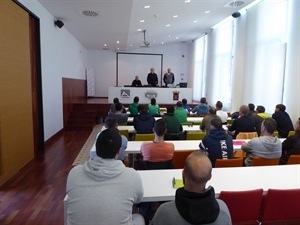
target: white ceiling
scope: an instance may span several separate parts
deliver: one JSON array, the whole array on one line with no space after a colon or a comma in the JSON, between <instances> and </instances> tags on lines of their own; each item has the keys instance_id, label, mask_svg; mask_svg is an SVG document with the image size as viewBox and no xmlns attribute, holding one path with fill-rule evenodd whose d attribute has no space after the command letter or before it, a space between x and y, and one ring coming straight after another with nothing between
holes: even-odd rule
<instances>
[{"instance_id":1,"label":"white ceiling","mask_svg":"<svg viewBox=\"0 0 300 225\"><path fill-rule=\"evenodd\" d=\"M66 29L71 33L88 49L98 50L103 49L108 49L114 51L131 50L139 48L139 43L143 41L143 32L137 29L146 30L146 40L151 43L151 46L179 42L189 42L209 31L212 27L235 12L253 2L253 0L190 0L189 4L182 0L38 0L55 18L63 21L64 25L62 29ZM84 10L98 12L98 17L89 17L82 14ZM240 2L245 2L241 6L233 7L228 7L229 3L236 4ZM143 7L147 5L151 6L147 10ZM179 15L175 19L173 15ZM140 20L146 21L141 24ZM204 13L209 10L211 13ZM170 23L170 26L165 26Z\"/></svg>"}]
</instances>

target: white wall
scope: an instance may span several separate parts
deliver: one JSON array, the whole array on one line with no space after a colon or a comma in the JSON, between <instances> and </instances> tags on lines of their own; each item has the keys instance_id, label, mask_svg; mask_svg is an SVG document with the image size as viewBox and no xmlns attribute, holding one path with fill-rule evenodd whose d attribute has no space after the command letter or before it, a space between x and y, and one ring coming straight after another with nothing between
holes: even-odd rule
<instances>
[{"instance_id":1,"label":"white wall","mask_svg":"<svg viewBox=\"0 0 300 225\"><path fill-rule=\"evenodd\" d=\"M96 97L108 97L108 86L115 86L116 82L116 53L111 51L104 50L100 51L92 50L88 50L87 53L88 63L88 67L94 68L95 72L95 83ZM163 72L164 74L169 66L171 68L175 76L175 83L181 82L181 79L185 79L187 82L190 72L188 67L189 53L189 43L182 43L178 44L161 45L159 47L141 48L130 53L148 53L163 54ZM145 68L145 76L149 73L150 68ZM161 72L156 70L157 74ZM134 79L134 73L132 79ZM191 86L191 84L188 85Z\"/></svg>"},{"instance_id":2,"label":"white wall","mask_svg":"<svg viewBox=\"0 0 300 225\"><path fill-rule=\"evenodd\" d=\"M41 40L42 79L43 99L44 129L45 140L49 139L53 135L63 128L63 115L62 92L62 77L85 79L85 71L87 60L86 50L64 27L60 29L54 25L55 18L42 6L35 0L19 0L19 2L40 18Z\"/></svg>"}]
</instances>

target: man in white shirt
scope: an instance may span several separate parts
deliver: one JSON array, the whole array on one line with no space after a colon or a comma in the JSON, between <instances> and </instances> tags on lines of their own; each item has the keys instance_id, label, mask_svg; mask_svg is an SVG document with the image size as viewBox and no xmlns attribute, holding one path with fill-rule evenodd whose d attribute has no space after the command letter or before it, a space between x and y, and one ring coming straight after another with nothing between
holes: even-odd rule
<instances>
[{"instance_id":1,"label":"man in white shirt","mask_svg":"<svg viewBox=\"0 0 300 225\"><path fill-rule=\"evenodd\" d=\"M222 121L223 124L227 124L228 114L228 113L222 110L223 106L223 105L221 101L217 101L216 106L216 115L220 117Z\"/></svg>"}]
</instances>

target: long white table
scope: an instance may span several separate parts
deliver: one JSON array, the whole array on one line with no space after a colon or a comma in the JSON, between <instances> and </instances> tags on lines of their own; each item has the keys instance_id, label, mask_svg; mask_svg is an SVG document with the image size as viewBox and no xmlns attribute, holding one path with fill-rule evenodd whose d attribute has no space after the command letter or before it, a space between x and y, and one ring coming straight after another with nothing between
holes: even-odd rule
<instances>
[{"instance_id":1,"label":"long white table","mask_svg":"<svg viewBox=\"0 0 300 225\"><path fill-rule=\"evenodd\" d=\"M204 117L187 117L187 122L191 123L195 123L200 124L202 122L203 118ZM135 117L128 117L128 121L126 122L132 123L134 118ZM155 120L162 119L162 117L155 117L154 116Z\"/></svg>"},{"instance_id":2,"label":"long white table","mask_svg":"<svg viewBox=\"0 0 300 225\"><path fill-rule=\"evenodd\" d=\"M172 104L176 105L177 101L184 99L183 98L187 99L188 102L192 102L192 88L169 88L149 87L109 87L108 92L108 102L113 104L113 98L118 97L121 103L132 103L135 96L139 96L139 103L146 104L150 103L151 98L156 98L157 104Z\"/></svg>"},{"instance_id":3,"label":"long white table","mask_svg":"<svg viewBox=\"0 0 300 225\"><path fill-rule=\"evenodd\" d=\"M218 197L221 191L239 191L263 188L265 194L269 188L282 189L287 189L300 188L300 165L281 165L279 166L247 167L217 168L213 168L212 175L212 179L206 184L213 186L217 197ZM176 191L172 186L172 181L173 177L178 178L182 178L182 169L175 169L173 170L152 170L138 171L142 179L144 190L143 202L162 201L167 201L174 200L175 192Z\"/></svg>"}]
</instances>

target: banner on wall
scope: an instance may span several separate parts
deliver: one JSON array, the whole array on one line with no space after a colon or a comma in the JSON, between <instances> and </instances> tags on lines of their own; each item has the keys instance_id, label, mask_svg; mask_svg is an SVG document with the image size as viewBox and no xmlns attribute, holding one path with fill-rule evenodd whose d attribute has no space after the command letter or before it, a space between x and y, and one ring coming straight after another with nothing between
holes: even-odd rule
<instances>
[{"instance_id":1,"label":"banner on wall","mask_svg":"<svg viewBox=\"0 0 300 225\"><path fill-rule=\"evenodd\" d=\"M90 97L94 97L95 95L95 76L94 69L92 68L87 68L86 71L87 88L87 96Z\"/></svg>"}]
</instances>

